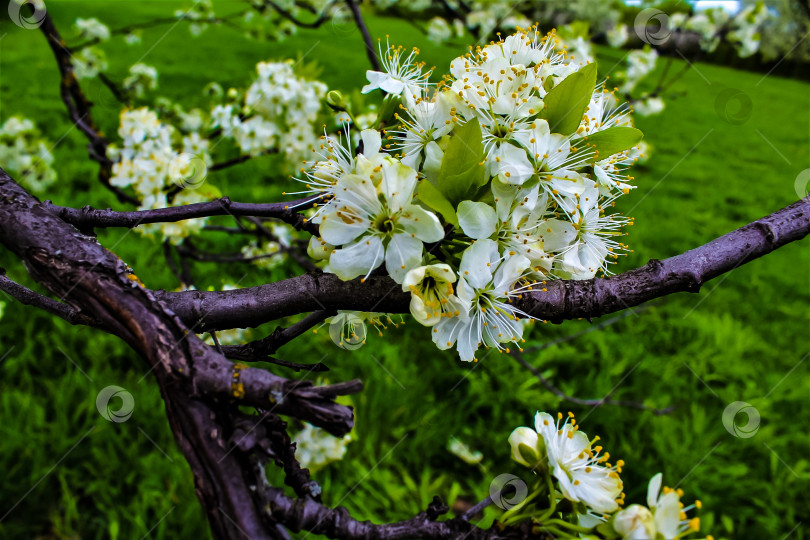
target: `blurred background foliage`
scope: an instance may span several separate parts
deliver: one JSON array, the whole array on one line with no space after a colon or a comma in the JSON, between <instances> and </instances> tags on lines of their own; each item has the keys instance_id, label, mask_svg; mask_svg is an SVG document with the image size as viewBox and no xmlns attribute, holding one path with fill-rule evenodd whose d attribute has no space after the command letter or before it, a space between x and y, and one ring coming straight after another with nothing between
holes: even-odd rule
<instances>
[{"instance_id":1,"label":"blurred background foliage","mask_svg":"<svg viewBox=\"0 0 810 540\"><path fill-rule=\"evenodd\" d=\"M324 332L306 335L278 352L281 359L323 361L332 368L323 379L338 381L359 377L366 382L366 391L352 398L358 422L344 459L316 473L328 503L347 506L359 519L394 520L414 515L437 493L459 509L486 496L491 479L502 473L526 474L509 459L508 435L515 426L530 424L536 410L575 412L584 431L600 435L612 456L626 460L624 476L628 501L643 500L647 480L656 472L704 503L703 529L718 538L807 538L810 509L808 334L810 327L810 244L803 240L709 282L699 295L679 294L637 309L606 327L537 351L532 349L589 329L588 320L556 325L537 323L527 342L525 357L565 393L586 398L611 397L642 402L650 408L678 407L666 416L628 408L575 406L556 397L511 358L493 352L474 365L459 362L453 351L439 352L415 322L369 337L367 346L351 353L335 348ZM77 328L2 297L6 304L0 327L0 538L209 538L207 524L195 497L190 471L172 438L160 397L141 360L116 339L93 330ZM672 97L662 115L637 120L653 150L652 160L635 171L637 188L618 209L637 218L627 242L635 250L614 269L619 272L685 251L795 201L794 178L810 165L810 85L794 80L700 63L671 89ZM360 33L348 22L300 31L282 42L248 41L233 27L211 27L199 39L169 25L144 30L141 44L126 47L117 36L107 45L110 77L119 81L132 63L144 59L161 73L158 93L190 107L207 103L201 89L211 81L240 88L249 84L257 61L297 57L317 64L328 87L352 93L363 84L368 63ZM97 165L86 158L85 140L70 125L58 96L59 75L45 40L38 31L20 29L3 18L0 29L0 122L17 113L34 119L53 141L58 181L44 196L64 205L117 206L116 200L96 183ZM48 9L67 39L76 16L96 17L112 27L169 15L186 5L173 2L51 2ZM165 266L161 246L127 230L102 231L98 239L125 259L149 288L178 288L177 280ZM289 182L275 172L273 157L264 157L217 173L212 182L235 200L278 201ZM420 46L422 59L442 73L470 40L458 39L436 47L404 20L367 13L371 33L406 46ZM300 272L293 265L269 271L250 265L199 263L192 271L199 288L261 284ZM135 411L128 423L107 423L94 408L97 392L111 383L125 388L135 396ZM738 399L752 404L762 416L759 432L747 439L732 437L720 422L724 407ZM85 82L97 122L107 134L116 131L120 107L101 82ZM754 104L749 119L732 123L716 99L728 87L744 92ZM622 61L623 51L599 47L599 72L606 77ZM479 465L468 464L446 449L453 439L484 455ZM1 251L0 264L15 279L37 289L17 260ZM238 251L237 240L223 236L215 244L226 251ZM237 9L242 3L219 2L217 13ZM270 324L252 331L257 338L276 327ZM497 517L497 509L487 509L483 525Z\"/></svg>"}]
</instances>

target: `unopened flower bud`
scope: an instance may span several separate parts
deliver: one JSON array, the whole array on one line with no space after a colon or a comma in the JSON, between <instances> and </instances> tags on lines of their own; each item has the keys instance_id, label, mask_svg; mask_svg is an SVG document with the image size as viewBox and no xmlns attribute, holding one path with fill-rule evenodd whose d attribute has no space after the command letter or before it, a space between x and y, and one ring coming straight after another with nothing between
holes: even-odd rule
<instances>
[{"instance_id":1,"label":"unopened flower bud","mask_svg":"<svg viewBox=\"0 0 810 540\"><path fill-rule=\"evenodd\" d=\"M527 427L518 427L513 431L508 440L512 448L512 458L517 462L529 468L536 468L546 460L544 444L536 431Z\"/></svg>"},{"instance_id":2,"label":"unopened flower bud","mask_svg":"<svg viewBox=\"0 0 810 540\"><path fill-rule=\"evenodd\" d=\"M326 97L326 101L329 106L334 110L339 112L346 111L350 108L349 107L340 91L332 90L327 93Z\"/></svg>"}]
</instances>

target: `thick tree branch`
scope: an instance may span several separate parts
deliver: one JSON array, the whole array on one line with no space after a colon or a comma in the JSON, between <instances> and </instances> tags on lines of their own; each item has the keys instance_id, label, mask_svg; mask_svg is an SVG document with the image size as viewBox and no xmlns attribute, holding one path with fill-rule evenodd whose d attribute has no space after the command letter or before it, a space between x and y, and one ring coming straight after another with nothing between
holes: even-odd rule
<instances>
[{"instance_id":1,"label":"thick tree branch","mask_svg":"<svg viewBox=\"0 0 810 540\"><path fill-rule=\"evenodd\" d=\"M217 360L195 362L192 380L194 389L196 394L237 400L241 404L268 409L272 412L292 416L304 420L324 429L335 436L342 436L348 433L353 426L353 413L351 407L334 404L334 397L356 393L362 390L363 386L359 379L326 386L315 386L309 381L285 379L262 369L249 367L244 364L234 364L222 358Z\"/></svg>"},{"instance_id":2,"label":"thick tree branch","mask_svg":"<svg viewBox=\"0 0 810 540\"><path fill-rule=\"evenodd\" d=\"M372 276L363 283L358 280L343 283L335 274L308 274L260 286L227 291L189 291L177 292L155 291L156 296L165 302L184 321L193 323L197 331L204 331L253 327L281 318L306 312L343 309L347 310L407 313L410 300L409 293L403 293L400 286L388 277Z\"/></svg>"},{"instance_id":3,"label":"thick tree branch","mask_svg":"<svg viewBox=\"0 0 810 540\"><path fill-rule=\"evenodd\" d=\"M120 227L131 228L144 224L170 222L174 222L197 218L227 215L266 217L275 218L285 222L300 230L304 230L314 234L318 233L317 225L307 220L300 212L320 200L319 195L282 203L244 203L232 201L226 196L212 201L150 210L122 211L95 209L88 206L80 209L51 205L50 208L61 218L82 230L94 228Z\"/></svg>"},{"instance_id":4,"label":"thick tree branch","mask_svg":"<svg viewBox=\"0 0 810 540\"><path fill-rule=\"evenodd\" d=\"M238 538L244 534L257 539L285 538L283 533L268 525L268 520L253 503L250 486L239 461L227 448L229 417L228 397L232 391L250 402L261 402L265 407L274 403L279 412L298 412L299 408L309 408L307 421L323 419L323 427L337 433L346 431L337 427L340 422L351 421L351 409L334 404L335 396L358 390L358 382L352 382L317 388L306 382L290 381L249 368L241 369L204 344L142 286L123 261L99 245L94 238L81 234L26 192L0 169L0 241L24 262L32 277L79 312L92 316L108 331L122 338L147 360L161 390L170 423L179 445L194 473L197 494L207 513L214 536L219 539Z\"/></svg>"},{"instance_id":5,"label":"thick tree branch","mask_svg":"<svg viewBox=\"0 0 810 540\"><path fill-rule=\"evenodd\" d=\"M703 284L712 279L810 234L810 197L806 197L791 205L685 253L663 260L652 260L644 266L615 276L581 281L552 281L543 286L548 291L536 291L527 295L518 303L519 307L535 317L556 322L569 319L595 317L629 308L650 300L678 292L698 292Z\"/></svg>"},{"instance_id":6,"label":"thick tree branch","mask_svg":"<svg viewBox=\"0 0 810 540\"><path fill-rule=\"evenodd\" d=\"M596 317L636 306L650 300L678 292L697 292L704 283L743 264L767 254L784 245L801 239L810 233L810 196L796 203L716 239L702 246L662 261L652 260L645 266L615 276L579 281L557 280L544 283L514 302L516 306L535 318L557 322L569 319ZM363 282L359 280L344 282L332 274L305 275L265 285L230 291L207 291L156 292L182 320L203 330L253 327L275 319L315 310L338 309L393 313L408 313L410 296L388 277L373 276Z\"/></svg>"}]
</instances>

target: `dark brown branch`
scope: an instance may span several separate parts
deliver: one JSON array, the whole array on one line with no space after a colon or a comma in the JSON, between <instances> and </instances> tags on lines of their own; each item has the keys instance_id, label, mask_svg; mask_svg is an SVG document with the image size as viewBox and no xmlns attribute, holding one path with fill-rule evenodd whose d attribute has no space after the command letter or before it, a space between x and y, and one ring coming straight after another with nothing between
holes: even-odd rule
<instances>
[{"instance_id":1,"label":"dark brown branch","mask_svg":"<svg viewBox=\"0 0 810 540\"><path fill-rule=\"evenodd\" d=\"M269 486L264 478L264 469L258 464L254 463L254 474L257 479L257 488L255 494L259 502L273 518L295 532L303 530L337 539L389 540L412 539L438 539L457 540L463 538L469 540L523 538L546 539L551 537L542 533L533 534L528 523L518 527L502 529L497 523L487 530L479 528L460 518L437 522L438 517L448 512L447 506L436 496L429 505L427 510L406 521L386 524L376 524L366 521L355 520L344 507L332 509L310 499L293 499L285 495L283 490Z\"/></svg>"},{"instance_id":2,"label":"dark brown branch","mask_svg":"<svg viewBox=\"0 0 810 540\"><path fill-rule=\"evenodd\" d=\"M255 416L240 415L234 423L232 443L243 452L255 450L265 453L274 460L276 464L285 471L285 483L294 489L298 497L309 497L316 501L321 501L321 487L311 479L308 469L301 467L295 456L296 445L292 442L286 430L287 424L277 416L267 411L259 411L259 419Z\"/></svg>"},{"instance_id":3,"label":"dark brown branch","mask_svg":"<svg viewBox=\"0 0 810 540\"><path fill-rule=\"evenodd\" d=\"M165 302L183 321L193 321L198 331L203 331L255 327L270 321L306 312L337 309L399 313L407 313L410 300L409 293L403 293L400 286L388 277L371 276L362 284L359 279L351 282L343 282L335 274L308 274L269 284L228 291L191 291L177 292L155 291L156 296Z\"/></svg>"},{"instance_id":4,"label":"dark brown branch","mask_svg":"<svg viewBox=\"0 0 810 540\"><path fill-rule=\"evenodd\" d=\"M115 82L110 79L107 75L102 72L99 72L98 75L99 80L108 88L113 95L116 100L123 105L128 106L130 105L129 101L127 97L124 92L118 86Z\"/></svg>"},{"instance_id":5,"label":"dark brown branch","mask_svg":"<svg viewBox=\"0 0 810 540\"><path fill-rule=\"evenodd\" d=\"M267 357L275 353L279 348L335 314L335 310L321 310L310 314L300 321L287 328L277 327L273 333L263 339L240 345L222 347L226 357L237 360L250 361L267 360ZM324 371L329 369L318 363L306 367L313 371ZM302 365L296 364L297 369L302 369Z\"/></svg>"},{"instance_id":6,"label":"dark brown branch","mask_svg":"<svg viewBox=\"0 0 810 540\"><path fill-rule=\"evenodd\" d=\"M373 70L376 71L381 71L380 61L375 50L373 40L362 16L361 10L356 0L345 0L352 13L355 23L361 32L366 50L366 53Z\"/></svg>"},{"instance_id":7,"label":"dark brown branch","mask_svg":"<svg viewBox=\"0 0 810 540\"><path fill-rule=\"evenodd\" d=\"M13 281L5 275L5 269L0 268L0 290L4 291L21 303L27 305L36 307L61 318L74 325L97 326L97 323L90 317L80 312L76 309L68 305L44 296Z\"/></svg>"},{"instance_id":8,"label":"dark brown branch","mask_svg":"<svg viewBox=\"0 0 810 540\"><path fill-rule=\"evenodd\" d=\"M223 429L226 411L223 405L195 393L192 381L197 365L229 362L204 344L167 311L141 286L120 259L100 246L94 238L82 235L57 217L0 170L0 242L22 259L33 278L75 308L92 315L110 332L120 337L146 359L161 390L172 431L194 474L197 494L208 516L213 535L217 539L238 538L243 530L250 538L275 539L281 537L265 529L265 521L251 499L249 487L238 461L227 453Z\"/></svg>"},{"instance_id":9,"label":"dark brown branch","mask_svg":"<svg viewBox=\"0 0 810 540\"><path fill-rule=\"evenodd\" d=\"M537 291L525 296L518 304L521 309L538 318L555 322L569 319L595 317L629 308L653 299L679 292L698 292L703 284L712 279L810 234L810 197L806 197L789 206L720 237L702 246L664 260L652 260L644 266L615 276L581 281L552 281L545 285L546 291Z\"/></svg>"},{"instance_id":10,"label":"dark brown branch","mask_svg":"<svg viewBox=\"0 0 810 540\"><path fill-rule=\"evenodd\" d=\"M198 362L193 377L193 384L196 393L204 395L237 400L241 404L264 408L278 414L293 416L322 428L336 436L342 436L348 433L353 426L353 413L351 407L334 404L334 397L356 393L362 390L363 386L359 379L326 386L315 386L309 381L285 379L262 369L249 367L244 364L234 364L224 359L218 361Z\"/></svg>"},{"instance_id":11,"label":"dark brown branch","mask_svg":"<svg viewBox=\"0 0 810 540\"><path fill-rule=\"evenodd\" d=\"M291 13L280 6L271 0L265 0L265 4L270 6L282 17L292 22L297 26L305 28L309 28L313 29L318 28L324 23L330 19L329 15L327 13L329 7L325 8L323 13L315 20L311 22L305 22L298 19Z\"/></svg>"},{"instance_id":12,"label":"dark brown branch","mask_svg":"<svg viewBox=\"0 0 810 540\"><path fill-rule=\"evenodd\" d=\"M50 205L50 208L62 219L83 230L91 228L120 227L130 228L145 224L180 221L189 219L224 215L270 217L283 221L298 229L318 234L317 225L308 221L300 212L320 199L319 195L282 203L247 203L235 202L226 197L207 202L149 210L125 211L94 209L88 206L80 209Z\"/></svg>"},{"instance_id":13,"label":"dark brown branch","mask_svg":"<svg viewBox=\"0 0 810 540\"><path fill-rule=\"evenodd\" d=\"M556 280L547 282L514 302L516 306L534 318L556 322L572 319L595 317L633 307L653 299L679 292L697 292L704 283L785 245L803 238L810 233L810 196L693 250L664 260L652 260L644 266L615 276L579 281ZM271 320L320 309L340 309L392 313L408 313L410 296L388 277L372 276L363 283L359 279L344 283L333 274L305 275L270 284L231 291L156 292L185 322L193 321L206 330L257 326Z\"/></svg>"},{"instance_id":14,"label":"dark brown branch","mask_svg":"<svg viewBox=\"0 0 810 540\"><path fill-rule=\"evenodd\" d=\"M249 480L245 475L242 462L227 449L229 418L228 401L233 398L272 407L280 413L298 413L302 408L310 410L301 417L334 433L343 433L351 427L351 409L334 403L334 397L360 389L357 381L316 388L307 382L291 381L233 364L211 347L206 346L146 289L119 258L99 245L95 238L80 234L18 185L0 169L0 242L23 261L32 277L77 310L93 316L107 331L119 336L147 360L161 390L171 427L194 475L197 494L208 516L214 537L218 539L238 538L244 534L253 539L277 539L286 537L277 528L268 526L268 519L252 501Z\"/></svg>"},{"instance_id":15,"label":"dark brown branch","mask_svg":"<svg viewBox=\"0 0 810 540\"><path fill-rule=\"evenodd\" d=\"M90 157L100 165L98 178L106 188L115 194L122 203L139 204L138 200L117 187L110 184L112 164L106 156L107 140L100 132L94 123L91 112L92 105L83 92L75 75L72 63L72 55L55 26L49 13L45 13L40 29L46 38L56 60L60 74L60 96L68 111L69 118L79 129L89 141L88 150Z\"/></svg>"}]
</instances>

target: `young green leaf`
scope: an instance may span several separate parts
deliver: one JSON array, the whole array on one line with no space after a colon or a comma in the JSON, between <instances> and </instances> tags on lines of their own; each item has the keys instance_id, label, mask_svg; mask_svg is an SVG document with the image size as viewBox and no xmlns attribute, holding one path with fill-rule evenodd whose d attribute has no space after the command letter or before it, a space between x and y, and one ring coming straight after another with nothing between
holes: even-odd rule
<instances>
[{"instance_id":1,"label":"young green leaf","mask_svg":"<svg viewBox=\"0 0 810 540\"><path fill-rule=\"evenodd\" d=\"M458 221L454 207L440 191L429 181L425 179L420 181L417 188L417 196L420 201L431 209L441 214L445 221L458 227Z\"/></svg>"},{"instance_id":2,"label":"young green leaf","mask_svg":"<svg viewBox=\"0 0 810 540\"><path fill-rule=\"evenodd\" d=\"M484 149L480 125L476 117L474 119L455 129L445 150L436 184L438 189L453 206L457 205L460 201L467 199L482 185L486 182L484 164Z\"/></svg>"},{"instance_id":3,"label":"young green leaf","mask_svg":"<svg viewBox=\"0 0 810 540\"><path fill-rule=\"evenodd\" d=\"M568 76L553 88L544 98L545 107L543 117L548 121L551 132L569 136L577 130L593 93L597 75L596 65L592 63L583 67L578 71Z\"/></svg>"},{"instance_id":4,"label":"young green leaf","mask_svg":"<svg viewBox=\"0 0 810 540\"><path fill-rule=\"evenodd\" d=\"M586 145L586 150L589 154L593 151L594 155L591 161L598 161L633 147L639 143L643 137L643 133L639 130L635 128L622 126L616 126L596 133L583 138Z\"/></svg>"}]
</instances>

